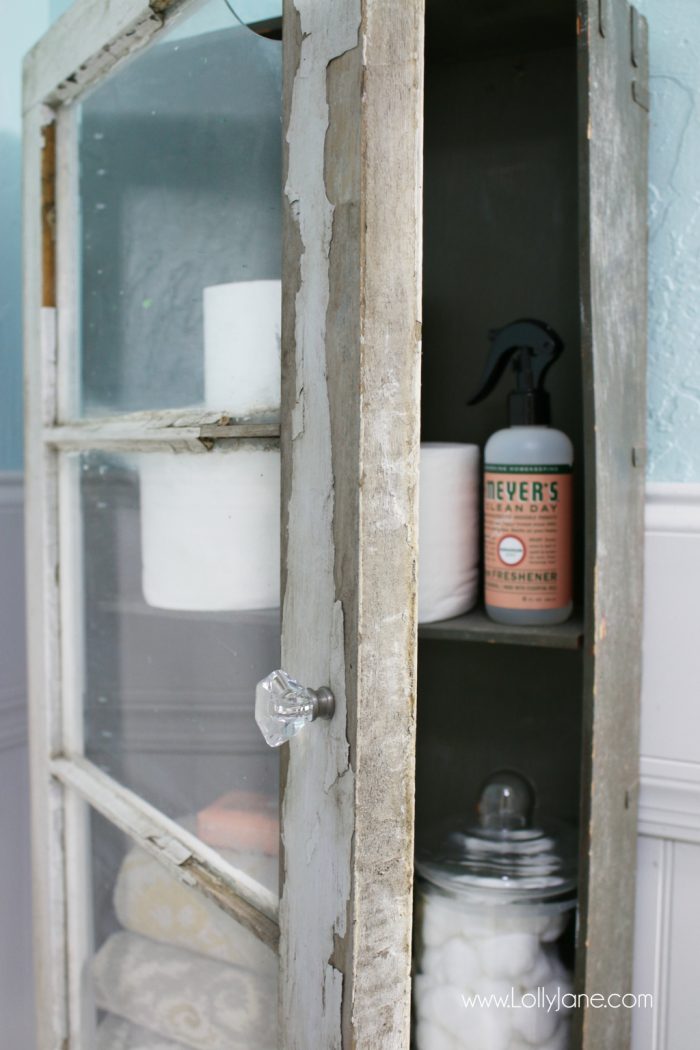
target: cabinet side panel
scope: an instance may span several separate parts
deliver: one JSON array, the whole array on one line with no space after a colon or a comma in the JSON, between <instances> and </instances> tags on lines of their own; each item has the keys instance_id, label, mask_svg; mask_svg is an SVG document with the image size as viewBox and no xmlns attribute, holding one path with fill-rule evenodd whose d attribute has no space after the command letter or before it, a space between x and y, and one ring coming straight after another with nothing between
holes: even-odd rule
<instances>
[{"instance_id":1,"label":"cabinet side panel","mask_svg":"<svg viewBox=\"0 0 700 1050\"><path fill-rule=\"evenodd\" d=\"M316 724L290 743L285 775L281 925L281 1029L286 1049L377 1047L405 1050L409 1046L415 694L416 491L419 438L420 189L423 19L421 5L348 0L329 6L310 0L296 0L285 8L286 151L283 334L283 664L290 673L315 686L328 683L336 695L336 715L328 725Z\"/></svg>"},{"instance_id":2,"label":"cabinet side panel","mask_svg":"<svg viewBox=\"0 0 700 1050\"><path fill-rule=\"evenodd\" d=\"M587 445L586 486L587 594L582 831L581 904L578 968L579 990L590 994L625 993L631 986L636 857L643 552L647 259L647 58L645 25L625 0L592 0L579 4L582 343ZM590 1009L581 1012L584 1047L625 1047L630 1043L630 1010Z\"/></svg>"},{"instance_id":3,"label":"cabinet side panel","mask_svg":"<svg viewBox=\"0 0 700 1050\"><path fill-rule=\"evenodd\" d=\"M409 1046L415 748L417 491L419 448L420 328L422 280L421 208L422 202L423 0L364 0L364 61L362 142L360 396L361 440L357 699L355 737L356 800L352 910L352 1033L356 1047L398 1050Z\"/></svg>"}]
</instances>

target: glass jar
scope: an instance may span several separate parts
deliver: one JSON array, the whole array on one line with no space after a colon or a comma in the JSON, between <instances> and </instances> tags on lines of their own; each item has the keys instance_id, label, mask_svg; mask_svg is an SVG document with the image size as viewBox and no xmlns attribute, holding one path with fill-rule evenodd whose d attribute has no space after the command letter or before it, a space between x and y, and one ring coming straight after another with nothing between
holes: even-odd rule
<instances>
[{"instance_id":1,"label":"glass jar","mask_svg":"<svg viewBox=\"0 0 700 1050\"><path fill-rule=\"evenodd\" d=\"M432 845L417 856L416 972L414 978L415 1050L568 1050L572 997L571 975L562 958L561 943L570 929L576 902L576 840L570 828L550 822L533 827L534 793L526 779L511 771L500 771L484 782L477 807L478 821L472 826L459 821L437 836Z\"/></svg>"}]
</instances>

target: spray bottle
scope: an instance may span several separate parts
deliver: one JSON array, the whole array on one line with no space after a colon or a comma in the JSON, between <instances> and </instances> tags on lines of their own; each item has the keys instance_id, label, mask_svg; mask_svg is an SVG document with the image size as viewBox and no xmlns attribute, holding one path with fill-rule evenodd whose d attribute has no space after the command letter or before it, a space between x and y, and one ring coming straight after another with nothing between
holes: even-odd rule
<instances>
[{"instance_id":1,"label":"spray bottle","mask_svg":"<svg viewBox=\"0 0 700 1050\"><path fill-rule=\"evenodd\" d=\"M572 610L572 486L573 445L564 433L550 427L550 398L544 387L545 374L563 351L563 342L551 327L540 321L525 319L514 322L490 334L492 344L478 392L468 404L480 402L492 391L508 364L512 363L515 375L515 388L508 398L509 427L495 432L487 441L484 452L484 537L485 601L487 614L497 622L514 625L544 625L565 622Z\"/></svg>"}]
</instances>

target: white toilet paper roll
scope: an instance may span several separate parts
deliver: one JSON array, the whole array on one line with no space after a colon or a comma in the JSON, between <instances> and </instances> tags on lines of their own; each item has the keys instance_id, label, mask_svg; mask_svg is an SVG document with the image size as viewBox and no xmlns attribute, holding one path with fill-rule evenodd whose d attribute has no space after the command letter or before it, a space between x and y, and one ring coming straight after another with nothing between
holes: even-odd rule
<instances>
[{"instance_id":1,"label":"white toilet paper roll","mask_svg":"<svg viewBox=\"0 0 700 1050\"><path fill-rule=\"evenodd\" d=\"M140 457L141 529L144 598L151 606L176 610L251 610L277 607L280 600L280 458L278 449L259 450L245 447L226 452L192 453L150 453Z\"/></svg>"},{"instance_id":2,"label":"white toilet paper roll","mask_svg":"<svg viewBox=\"0 0 700 1050\"><path fill-rule=\"evenodd\" d=\"M280 280L257 280L211 286L204 289L203 309L204 315L204 348L205 400L207 407L224 411L236 418L279 416L281 379L280 370L281 285Z\"/></svg>"},{"instance_id":3,"label":"white toilet paper roll","mask_svg":"<svg viewBox=\"0 0 700 1050\"><path fill-rule=\"evenodd\" d=\"M425 443L421 445L420 464L419 535L419 621L424 623L454 617L467 611L477 602L479 563L479 448L475 445L451 443Z\"/></svg>"}]
</instances>

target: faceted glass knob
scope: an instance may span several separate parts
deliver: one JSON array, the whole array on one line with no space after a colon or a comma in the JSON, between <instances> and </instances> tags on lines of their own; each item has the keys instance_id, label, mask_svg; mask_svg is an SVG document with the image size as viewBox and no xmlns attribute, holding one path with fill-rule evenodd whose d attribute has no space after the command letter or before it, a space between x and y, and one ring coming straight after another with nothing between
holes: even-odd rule
<instances>
[{"instance_id":1,"label":"faceted glass knob","mask_svg":"<svg viewBox=\"0 0 700 1050\"><path fill-rule=\"evenodd\" d=\"M268 745L272 747L279 747L317 718L331 718L334 712L335 701L331 690L326 687L314 689L302 685L282 670L275 670L259 683L256 688L255 719Z\"/></svg>"}]
</instances>

